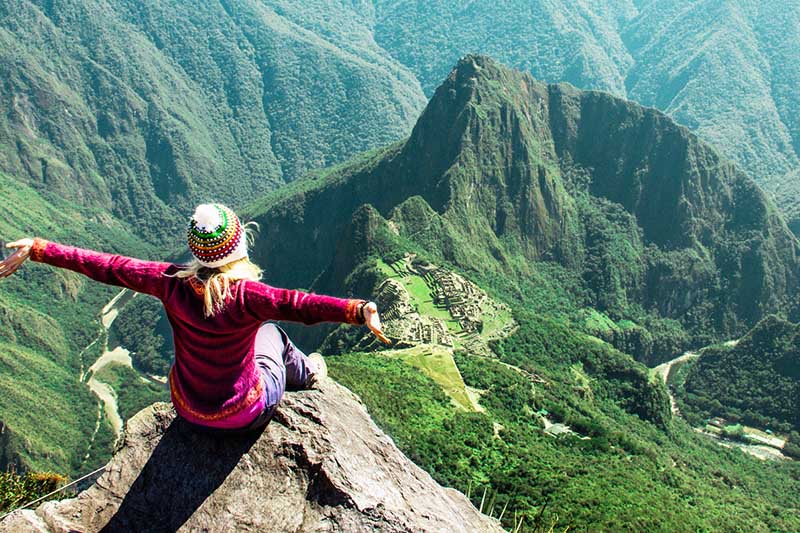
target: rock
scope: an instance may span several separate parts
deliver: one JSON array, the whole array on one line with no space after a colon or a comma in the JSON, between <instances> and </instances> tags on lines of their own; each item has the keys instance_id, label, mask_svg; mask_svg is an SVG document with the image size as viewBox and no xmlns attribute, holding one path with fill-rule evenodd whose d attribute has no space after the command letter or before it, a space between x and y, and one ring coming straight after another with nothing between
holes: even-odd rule
<instances>
[{"instance_id":1,"label":"rock","mask_svg":"<svg viewBox=\"0 0 800 533\"><path fill-rule=\"evenodd\" d=\"M499 522L480 513L461 492L442 487L398 450L391 439L373 423L357 396L341 386L329 380L317 390L288 393L271 423L263 430L248 435L222 436L200 432L177 417L170 404L158 403L143 410L129 421L122 441L102 476L94 485L70 500L45 502L34 511L18 511L0 523L0 532L39 531L248 531L297 532L301 531L480 532L502 531Z\"/></svg>"}]
</instances>

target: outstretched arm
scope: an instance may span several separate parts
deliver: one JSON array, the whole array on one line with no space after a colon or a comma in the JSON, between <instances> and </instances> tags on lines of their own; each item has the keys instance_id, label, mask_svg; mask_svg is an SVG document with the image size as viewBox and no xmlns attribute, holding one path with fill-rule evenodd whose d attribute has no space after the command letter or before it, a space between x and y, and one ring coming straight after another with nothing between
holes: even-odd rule
<instances>
[{"instance_id":1,"label":"outstretched arm","mask_svg":"<svg viewBox=\"0 0 800 533\"><path fill-rule=\"evenodd\" d=\"M259 320L284 320L302 322L306 324L313 324L321 322L338 322L365 325L383 342L390 344L389 340L384 336L376 304L357 299L344 299L299 291L272 287L258 282L246 282L244 298L249 312Z\"/></svg>"},{"instance_id":2,"label":"outstretched arm","mask_svg":"<svg viewBox=\"0 0 800 533\"><path fill-rule=\"evenodd\" d=\"M103 283L124 287L140 292L163 298L168 280L163 274L170 265L166 263L144 261L128 257L97 252L56 243L38 239L25 239L8 244L7 247L17 249L13 255L0 263L0 278L11 275L28 259L75 271Z\"/></svg>"}]
</instances>

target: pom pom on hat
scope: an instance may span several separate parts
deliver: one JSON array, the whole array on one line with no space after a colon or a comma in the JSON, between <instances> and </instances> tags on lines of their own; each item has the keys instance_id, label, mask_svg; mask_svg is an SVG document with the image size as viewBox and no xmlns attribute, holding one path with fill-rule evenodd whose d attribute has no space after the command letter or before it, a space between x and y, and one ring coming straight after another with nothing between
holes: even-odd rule
<instances>
[{"instance_id":1,"label":"pom pom on hat","mask_svg":"<svg viewBox=\"0 0 800 533\"><path fill-rule=\"evenodd\" d=\"M193 254L202 265L211 268L216 268L233 261L247 257L247 247L244 229L239 219L232 210L221 204L202 204L197 207L190 221L187 233L188 246Z\"/></svg>"},{"instance_id":2,"label":"pom pom on hat","mask_svg":"<svg viewBox=\"0 0 800 533\"><path fill-rule=\"evenodd\" d=\"M222 218L219 211L214 204L201 204L196 208L192 218L199 230L206 232L213 232L216 228L222 224Z\"/></svg>"}]
</instances>

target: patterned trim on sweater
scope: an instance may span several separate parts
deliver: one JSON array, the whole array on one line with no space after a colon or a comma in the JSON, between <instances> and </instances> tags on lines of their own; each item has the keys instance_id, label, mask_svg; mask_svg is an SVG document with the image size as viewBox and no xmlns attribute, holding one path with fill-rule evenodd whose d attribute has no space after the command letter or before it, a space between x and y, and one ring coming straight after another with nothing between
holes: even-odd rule
<instances>
[{"instance_id":1,"label":"patterned trim on sweater","mask_svg":"<svg viewBox=\"0 0 800 533\"><path fill-rule=\"evenodd\" d=\"M243 410L250 407L254 403L260 400L263 394L263 384L260 376L256 383L239 403L221 411L213 413L204 413L192 408L180 394L174 380L174 367L170 371L169 376L169 380L172 398L173 402L179 410L189 414L197 420L206 421L218 421L230 417Z\"/></svg>"},{"instance_id":2,"label":"patterned trim on sweater","mask_svg":"<svg viewBox=\"0 0 800 533\"><path fill-rule=\"evenodd\" d=\"M347 323L354 324L364 324L363 315L359 317L359 304L366 303L365 300L356 299L352 299L347 302L345 310L345 319Z\"/></svg>"},{"instance_id":3,"label":"patterned trim on sweater","mask_svg":"<svg viewBox=\"0 0 800 533\"><path fill-rule=\"evenodd\" d=\"M204 296L205 292L205 286L200 280L194 277L188 279L188 283L190 284L196 295L200 296Z\"/></svg>"},{"instance_id":4,"label":"patterned trim on sweater","mask_svg":"<svg viewBox=\"0 0 800 533\"><path fill-rule=\"evenodd\" d=\"M36 262L43 262L45 249L49 241L39 238L35 238L32 246L30 252L30 259Z\"/></svg>"}]
</instances>

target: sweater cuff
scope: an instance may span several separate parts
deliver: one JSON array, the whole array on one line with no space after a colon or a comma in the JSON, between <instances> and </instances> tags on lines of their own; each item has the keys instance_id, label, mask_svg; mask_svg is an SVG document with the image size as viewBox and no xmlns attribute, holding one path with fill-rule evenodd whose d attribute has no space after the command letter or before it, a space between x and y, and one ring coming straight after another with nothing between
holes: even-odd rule
<instances>
[{"instance_id":1,"label":"sweater cuff","mask_svg":"<svg viewBox=\"0 0 800 533\"><path fill-rule=\"evenodd\" d=\"M45 249L49 241L39 238L35 238L32 246L30 252L29 256L31 260L38 262L44 262Z\"/></svg>"},{"instance_id":2,"label":"sweater cuff","mask_svg":"<svg viewBox=\"0 0 800 533\"><path fill-rule=\"evenodd\" d=\"M367 303L365 300L357 299L351 299L347 301L345 309L345 319L346 323L360 325L364 324L364 317L359 312L359 305Z\"/></svg>"}]
</instances>

